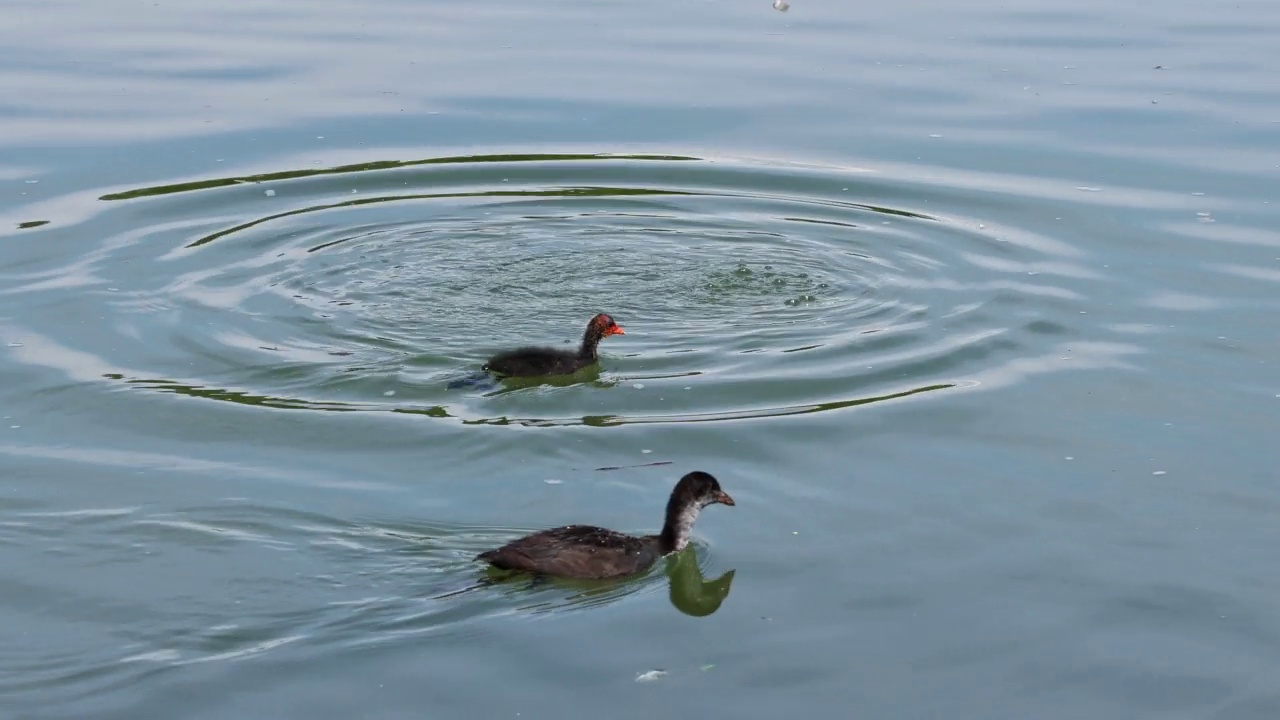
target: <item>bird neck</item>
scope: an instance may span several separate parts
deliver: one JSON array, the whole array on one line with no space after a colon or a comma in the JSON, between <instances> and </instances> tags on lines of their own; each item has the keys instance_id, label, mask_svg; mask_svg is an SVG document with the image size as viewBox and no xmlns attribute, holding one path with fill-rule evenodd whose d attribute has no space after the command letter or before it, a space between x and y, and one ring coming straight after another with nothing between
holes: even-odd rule
<instances>
[{"instance_id":1,"label":"bird neck","mask_svg":"<svg viewBox=\"0 0 1280 720\"><path fill-rule=\"evenodd\" d=\"M603 331L592 323L585 331L579 351L579 357L590 360L597 360L597 349L598 345L603 338Z\"/></svg>"},{"instance_id":2,"label":"bird neck","mask_svg":"<svg viewBox=\"0 0 1280 720\"><path fill-rule=\"evenodd\" d=\"M693 526L702 509L697 502L678 502L677 498L672 498L668 505L665 522L659 539L663 555L683 550L688 544Z\"/></svg>"}]
</instances>

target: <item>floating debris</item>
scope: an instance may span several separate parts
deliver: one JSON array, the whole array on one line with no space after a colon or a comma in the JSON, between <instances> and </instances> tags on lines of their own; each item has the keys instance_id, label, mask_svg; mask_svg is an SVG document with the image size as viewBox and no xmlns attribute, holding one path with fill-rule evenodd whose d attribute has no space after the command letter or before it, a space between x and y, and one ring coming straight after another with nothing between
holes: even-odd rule
<instances>
[{"instance_id":1,"label":"floating debris","mask_svg":"<svg viewBox=\"0 0 1280 720\"><path fill-rule=\"evenodd\" d=\"M653 670L641 673L636 677L636 682L648 682L656 680L669 674L664 670L657 669L659 670Z\"/></svg>"}]
</instances>

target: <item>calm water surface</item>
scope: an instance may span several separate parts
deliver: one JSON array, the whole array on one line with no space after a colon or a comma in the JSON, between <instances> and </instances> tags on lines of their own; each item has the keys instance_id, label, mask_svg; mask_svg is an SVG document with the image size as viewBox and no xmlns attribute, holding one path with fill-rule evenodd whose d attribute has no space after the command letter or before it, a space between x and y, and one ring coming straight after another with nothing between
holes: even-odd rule
<instances>
[{"instance_id":1,"label":"calm water surface","mask_svg":"<svg viewBox=\"0 0 1280 720\"><path fill-rule=\"evenodd\" d=\"M19 1L0 24L0 716L19 718L467 717L1274 718L1280 715L1278 600L1280 365L1280 5L1260 1L1121 6L1100 0L876 4L799 0L785 14L763 2L496 3ZM738 502L703 514L692 549L625 583L485 584L474 554L529 530L581 520L636 532L656 529L672 482L689 469L713 471ZM461 384L494 350L529 342L572 343L596 311L610 311L628 333L605 341L600 368L555 383Z\"/></svg>"}]
</instances>

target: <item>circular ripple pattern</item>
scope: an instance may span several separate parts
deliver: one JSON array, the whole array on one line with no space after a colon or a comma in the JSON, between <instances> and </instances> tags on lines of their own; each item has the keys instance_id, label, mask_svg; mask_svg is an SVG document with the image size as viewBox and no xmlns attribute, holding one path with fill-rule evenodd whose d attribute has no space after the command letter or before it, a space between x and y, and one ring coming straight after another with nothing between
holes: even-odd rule
<instances>
[{"instance_id":1,"label":"circular ripple pattern","mask_svg":"<svg viewBox=\"0 0 1280 720\"><path fill-rule=\"evenodd\" d=\"M15 275L17 293L79 281L104 322L78 337L44 338L46 345L70 348L101 360L102 376L140 388L279 408L412 413L484 424L589 425L782 417L973 386L1035 360L1021 357L1021 334L1059 332L1050 315L1081 299L1053 281L1090 276L1072 247L1034 233L968 217L954 191L853 171L708 161L685 157L580 155L434 158L215 180L126 191L103 196L102 224L116 231L102 249L73 267ZM600 369L548 382L458 385L499 348L534 343L572 346L592 313L612 313L628 333L603 342Z\"/></svg>"}]
</instances>

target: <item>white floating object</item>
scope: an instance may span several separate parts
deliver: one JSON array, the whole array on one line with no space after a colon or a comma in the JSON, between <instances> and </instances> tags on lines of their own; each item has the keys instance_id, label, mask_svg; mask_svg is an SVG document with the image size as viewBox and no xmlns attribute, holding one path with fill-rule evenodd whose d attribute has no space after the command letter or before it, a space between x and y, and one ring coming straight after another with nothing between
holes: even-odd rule
<instances>
[{"instance_id":1,"label":"white floating object","mask_svg":"<svg viewBox=\"0 0 1280 720\"><path fill-rule=\"evenodd\" d=\"M642 454L648 454L652 453L652 450L650 449L642 449Z\"/></svg>"},{"instance_id":2,"label":"white floating object","mask_svg":"<svg viewBox=\"0 0 1280 720\"><path fill-rule=\"evenodd\" d=\"M782 12L786 12L790 9L790 4L784 0L773 0L772 7L776 10Z\"/></svg>"},{"instance_id":3,"label":"white floating object","mask_svg":"<svg viewBox=\"0 0 1280 720\"><path fill-rule=\"evenodd\" d=\"M636 678L636 682L650 682L662 678L668 674L665 670L652 670L639 674Z\"/></svg>"},{"instance_id":4,"label":"white floating object","mask_svg":"<svg viewBox=\"0 0 1280 720\"><path fill-rule=\"evenodd\" d=\"M390 397L395 395L395 391L393 390L388 390L390 391L383 392L384 396Z\"/></svg>"},{"instance_id":5,"label":"white floating object","mask_svg":"<svg viewBox=\"0 0 1280 720\"><path fill-rule=\"evenodd\" d=\"M1156 471L1155 470L1152 474L1156 476L1161 476L1166 474L1166 471L1160 470Z\"/></svg>"},{"instance_id":6,"label":"white floating object","mask_svg":"<svg viewBox=\"0 0 1280 720\"><path fill-rule=\"evenodd\" d=\"M272 189L267 189L264 193L267 197L271 197L275 196L276 192Z\"/></svg>"},{"instance_id":7,"label":"white floating object","mask_svg":"<svg viewBox=\"0 0 1280 720\"><path fill-rule=\"evenodd\" d=\"M644 389L645 385L642 383L636 383L632 386L636 389Z\"/></svg>"},{"instance_id":8,"label":"white floating object","mask_svg":"<svg viewBox=\"0 0 1280 720\"><path fill-rule=\"evenodd\" d=\"M563 484L564 481L560 479L547 479L543 481L549 485L556 485Z\"/></svg>"}]
</instances>

